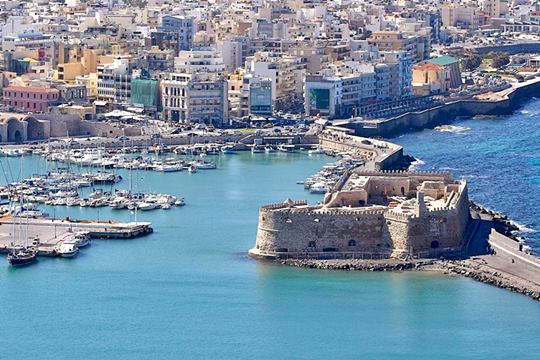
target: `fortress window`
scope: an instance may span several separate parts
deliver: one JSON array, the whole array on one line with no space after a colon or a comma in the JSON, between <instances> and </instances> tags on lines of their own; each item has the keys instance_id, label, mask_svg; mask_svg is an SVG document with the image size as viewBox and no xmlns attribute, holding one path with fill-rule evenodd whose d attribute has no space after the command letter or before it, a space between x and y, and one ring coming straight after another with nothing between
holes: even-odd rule
<instances>
[{"instance_id":1,"label":"fortress window","mask_svg":"<svg viewBox=\"0 0 540 360\"><path fill-rule=\"evenodd\" d=\"M439 242L437 241L432 241L431 244L431 248L436 249L434 248L439 248Z\"/></svg>"},{"instance_id":2,"label":"fortress window","mask_svg":"<svg viewBox=\"0 0 540 360\"><path fill-rule=\"evenodd\" d=\"M356 241L354 240L349 240L348 245L350 247L355 247L356 245Z\"/></svg>"},{"instance_id":3,"label":"fortress window","mask_svg":"<svg viewBox=\"0 0 540 360\"><path fill-rule=\"evenodd\" d=\"M310 248L315 248L316 246L315 241L309 241L308 246Z\"/></svg>"}]
</instances>

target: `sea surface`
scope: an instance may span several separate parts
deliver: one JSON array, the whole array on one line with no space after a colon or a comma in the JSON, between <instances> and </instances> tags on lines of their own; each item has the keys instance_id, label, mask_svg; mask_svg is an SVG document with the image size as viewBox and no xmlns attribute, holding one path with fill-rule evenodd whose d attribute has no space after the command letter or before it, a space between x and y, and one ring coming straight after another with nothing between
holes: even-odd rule
<instances>
[{"instance_id":1,"label":"sea surface","mask_svg":"<svg viewBox=\"0 0 540 360\"><path fill-rule=\"evenodd\" d=\"M217 156L218 169L190 174L186 172L179 173L133 172L133 190L167 192L186 197L187 206L141 213L139 219L153 222L155 234L132 240L95 241L74 259L44 258L30 268L12 269L0 258L0 359L405 359L538 359L540 348L540 302L465 278L431 273L371 273L311 270L285 267L248 258L246 253L255 243L258 209L261 205L291 198L318 202L322 196L310 195L297 182L319 170L331 158L302 154L241 154ZM530 137L539 138L535 118L524 114L502 119L458 122L472 129L463 135L427 131L407 135L396 140L407 146L407 152L426 161L425 167L452 167L458 175L477 176L471 179L473 197L480 202L506 212L524 224L535 228L538 211L534 206L539 197L533 155L538 156L538 146ZM102 209L56 207L55 216L125 220L134 220L131 212ZM44 162L37 157L2 160L4 170L15 178L44 170ZM125 180L118 185L127 188L128 172L122 171ZM519 146L511 146L513 137ZM531 110L540 102L529 104Z\"/></svg>"},{"instance_id":2,"label":"sea surface","mask_svg":"<svg viewBox=\"0 0 540 360\"><path fill-rule=\"evenodd\" d=\"M470 198L481 205L506 214L523 230L521 234L536 252L540 254L540 99L535 99L528 102L512 115L486 119L468 119L455 121L448 127L437 130L431 129L407 134L389 140L404 146L404 152L419 159L414 168L418 170L442 170L452 172L455 177L462 177L468 180Z\"/></svg>"}]
</instances>

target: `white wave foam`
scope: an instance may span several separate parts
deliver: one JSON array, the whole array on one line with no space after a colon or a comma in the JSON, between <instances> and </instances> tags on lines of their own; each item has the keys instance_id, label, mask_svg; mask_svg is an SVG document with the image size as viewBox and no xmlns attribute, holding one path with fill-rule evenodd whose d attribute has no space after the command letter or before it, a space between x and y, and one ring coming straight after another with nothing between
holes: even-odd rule
<instances>
[{"instance_id":1,"label":"white wave foam","mask_svg":"<svg viewBox=\"0 0 540 360\"><path fill-rule=\"evenodd\" d=\"M513 220L510 220L509 222L518 228L520 232L525 233L533 233L537 231L537 230L534 229L526 226L526 225L521 224Z\"/></svg>"},{"instance_id":2,"label":"white wave foam","mask_svg":"<svg viewBox=\"0 0 540 360\"><path fill-rule=\"evenodd\" d=\"M468 127L459 126L449 125L443 125L435 127L435 130L441 132L447 132L457 134L461 134L466 132L470 130L470 128Z\"/></svg>"},{"instance_id":3,"label":"white wave foam","mask_svg":"<svg viewBox=\"0 0 540 360\"><path fill-rule=\"evenodd\" d=\"M422 160L417 158L418 159L414 159L416 160L412 162L409 168L409 170L413 171L418 167L425 164L425 161Z\"/></svg>"}]
</instances>

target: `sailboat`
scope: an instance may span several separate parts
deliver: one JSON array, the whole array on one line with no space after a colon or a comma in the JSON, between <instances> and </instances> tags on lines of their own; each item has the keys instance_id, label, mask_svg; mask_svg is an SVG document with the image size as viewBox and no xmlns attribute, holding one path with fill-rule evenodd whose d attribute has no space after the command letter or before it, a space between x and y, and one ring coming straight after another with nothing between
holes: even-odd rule
<instances>
[{"instance_id":1,"label":"sailboat","mask_svg":"<svg viewBox=\"0 0 540 360\"><path fill-rule=\"evenodd\" d=\"M12 231L13 241L13 247L8 254L7 259L11 266L23 266L31 264L37 260L37 248L33 247L29 247L27 243L23 246L15 246L16 239L15 232L16 228L15 221L15 208L13 208L12 213L12 219L13 227Z\"/></svg>"},{"instance_id":2,"label":"sailboat","mask_svg":"<svg viewBox=\"0 0 540 360\"><path fill-rule=\"evenodd\" d=\"M7 259L11 266L23 266L31 264L37 260L37 250L33 248L25 247L21 247L19 248L13 248L8 254Z\"/></svg>"}]
</instances>

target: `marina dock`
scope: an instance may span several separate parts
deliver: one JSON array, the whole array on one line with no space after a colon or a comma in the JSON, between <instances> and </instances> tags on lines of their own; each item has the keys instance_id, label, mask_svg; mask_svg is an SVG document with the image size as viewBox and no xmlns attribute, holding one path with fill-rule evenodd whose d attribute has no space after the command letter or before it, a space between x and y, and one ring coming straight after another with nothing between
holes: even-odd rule
<instances>
[{"instance_id":1,"label":"marina dock","mask_svg":"<svg viewBox=\"0 0 540 360\"><path fill-rule=\"evenodd\" d=\"M91 239L128 239L137 237L152 233L153 230L150 222L131 222L127 223L111 221L106 222L85 220L39 218L35 219L19 218L8 215L0 218L0 252L7 252L14 247L14 241L16 246L35 243L38 248L38 255L45 256L56 256L55 249L57 247L65 241L70 240L77 234L83 233Z\"/></svg>"}]
</instances>

